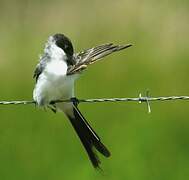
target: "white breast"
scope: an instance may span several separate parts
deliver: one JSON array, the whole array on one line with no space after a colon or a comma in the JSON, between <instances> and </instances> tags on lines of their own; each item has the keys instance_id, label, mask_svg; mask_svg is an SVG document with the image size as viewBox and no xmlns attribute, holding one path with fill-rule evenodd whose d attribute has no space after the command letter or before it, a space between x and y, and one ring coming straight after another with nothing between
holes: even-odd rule
<instances>
[{"instance_id":1,"label":"white breast","mask_svg":"<svg viewBox=\"0 0 189 180\"><path fill-rule=\"evenodd\" d=\"M40 105L45 105L49 104L50 101L55 100L64 99L68 99L74 96L74 82L76 78L76 76L68 76L66 75L67 69L67 65L65 61L61 60L51 60L47 65L42 74L40 75L34 90L33 95L34 100Z\"/></svg>"},{"instance_id":2,"label":"white breast","mask_svg":"<svg viewBox=\"0 0 189 180\"><path fill-rule=\"evenodd\" d=\"M44 71L44 73L50 76L51 77L56 79L62 76L65 76L67 72L67 65L65 61L61 60L50 60L52 61L48 63Z\"/></svg>"}]
</instances>

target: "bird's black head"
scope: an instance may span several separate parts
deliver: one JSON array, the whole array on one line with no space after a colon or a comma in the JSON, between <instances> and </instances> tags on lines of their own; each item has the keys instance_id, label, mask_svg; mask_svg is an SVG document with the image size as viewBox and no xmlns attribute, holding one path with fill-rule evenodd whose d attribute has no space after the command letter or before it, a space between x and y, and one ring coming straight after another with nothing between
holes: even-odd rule
<instances>
[{"instance_id":1,"label":"bird's black head","mask_svg":"<svg viewBox=\"0 0 189 180\"><path fill-rule=\"evenodd\" d=\"M74 52L72 44L69 38L68 39L65 35L61 34L57 34L53 35L53 37L55 41L56 45L64 51L68 57L72 57Z\"/></svg>"}]
</instances>

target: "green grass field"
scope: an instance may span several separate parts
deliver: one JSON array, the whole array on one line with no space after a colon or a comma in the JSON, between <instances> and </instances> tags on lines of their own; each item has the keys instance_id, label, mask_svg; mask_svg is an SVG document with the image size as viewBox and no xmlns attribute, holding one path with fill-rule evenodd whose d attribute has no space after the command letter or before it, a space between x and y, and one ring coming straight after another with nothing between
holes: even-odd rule
<instances>
[{"instance_id":1,"label":"green grass field","mask_svg":"<svg viewBox=\"0 0 189 180\"><path fill-rule=\"evenodd\" d=\"M122 44L132 43L133 47L107 57L102 61L90 66L76 83L76 94L78 98L129 97L136 97L141 93L145 95L146 90L150 89L150 96L189 95L189 85L188 81L189 73L189 41L188 37L189 31L189 1L167 0L154 1L146 0L92 1L45 0L35 1L14 0L10 1L0 0L0 100L32 100L32 93L35 82L32 78L34 70L48 36L58 32L63 33L72 39L76 52L96 45L111 42ZM97 172L93 169L83 148L73 129L64 115L60 113L56 114L36 108L32 105L18 105L0 106L0 180L73 180L77 179L86 180L173 180L185 180L189 178L189 105L188 101L171 101L167 102L151 102L152 113L148 115L146 105L132 102L80 104L80 109L113 154L109 159L100 156L104 173Z\"/></svg>"}]
</instances>

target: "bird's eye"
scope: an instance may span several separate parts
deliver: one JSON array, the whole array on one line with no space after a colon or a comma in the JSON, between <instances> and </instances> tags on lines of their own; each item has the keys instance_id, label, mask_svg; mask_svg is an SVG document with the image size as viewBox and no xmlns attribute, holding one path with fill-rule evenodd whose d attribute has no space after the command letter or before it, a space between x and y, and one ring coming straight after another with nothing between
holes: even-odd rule
<instances>
[{"instance_id":1,"label":"bird's eye","mask_svg":"<svg viewBox=\"0 0 189 180\"><path fill-rule=\"evenodd\" d=\"M64 45L64 50L68 55L72 56L73 54L73 49L72 45L70 46L67 44Z\"/></svg>"},{"instance_id":2,"label":"bird's eye","mask_svg":"<svg viewBox=\"0 0 189 180\"><path fill-rule=\"evenodd\" d=\"M69 48L67 44L65 44L65 49Z\"/></svg>"}]
</instances>

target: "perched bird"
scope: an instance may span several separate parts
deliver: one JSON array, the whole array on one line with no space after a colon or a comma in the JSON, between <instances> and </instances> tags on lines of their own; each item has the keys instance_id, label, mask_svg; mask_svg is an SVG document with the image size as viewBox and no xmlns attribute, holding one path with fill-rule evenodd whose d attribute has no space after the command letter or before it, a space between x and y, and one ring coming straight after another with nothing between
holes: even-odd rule
<instances>
[{"instance_id":1,"label":"perched bird","mask_svg":"<svg viewBox=\"0 0 189 180\"><path fill-rule=\"evenodd\" d=\"M33 98L38 106L47 107L53 110L54 112L59 111L63 111L67 116L80 139L94 167L98 169L100 162L95 150L99 151L102 154L106 157L110 157L110 152L101 141L99 137L92 128L81 113L77 106L78 105L77 100L74 96L74 84L75 80L79 77L80 73L85 69L91 64L106 56L110 54L127 48L131 46L131 44L125 45L115 45L111 43L107 44L100 45L83 51L78 53L74 53L73 46L69 38L62 34L56 34L49 37L46 43L43 56L41 56L34 73L34 77L36 81L35 87L33 93ZM64 99L71 99L71 102L56 103L55 104L56 100L61 100Z\"/></svg>"}]
</instances>

